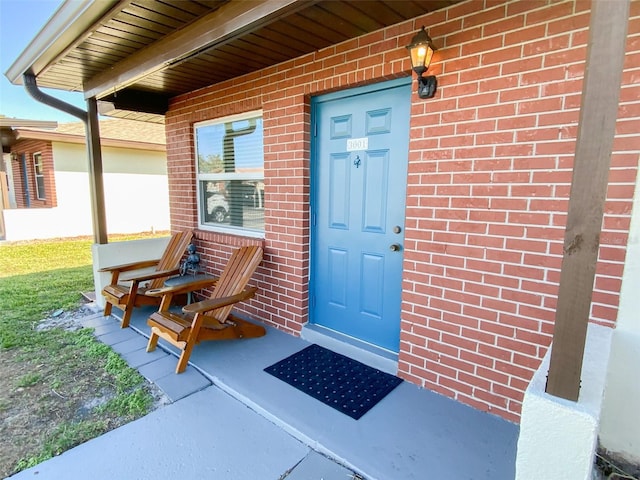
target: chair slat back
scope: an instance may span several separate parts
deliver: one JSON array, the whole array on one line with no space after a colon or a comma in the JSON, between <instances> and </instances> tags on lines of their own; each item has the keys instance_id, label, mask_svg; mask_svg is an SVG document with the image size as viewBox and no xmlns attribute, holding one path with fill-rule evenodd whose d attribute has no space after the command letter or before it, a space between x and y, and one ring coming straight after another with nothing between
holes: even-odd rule
<instances>
[{"instance_id":1,"label":"chair slat back","mask_svg":"<svg viewBox=\"0 0 640 480\"><path fill-rule=\"evenodd\" d=\"M263 249L258 246L243 246L233 252L216 285L211 295L212 299L225 297L237 294L243 291L249 282L252 276L262 260L263 254ZM208 314L220 321L224 321L231 312L233 305L220 308Z\"/></svg>"},{"instance_id":2,"label":"chair slat back","mask_svg":"<svg viewBox=\"0 0 640 480\"><path fill-rule=\"evenodd\" d=\"M193 231L189 230L185 230L172 235L166 248L156 268L156 271L175 269L180 266L180 261L185 253L187 248L191 241L193 236ZM164 284L165 278L159 278L151 281L149 285L149 289L161 288Z\"/></svg>"}]
</instances>

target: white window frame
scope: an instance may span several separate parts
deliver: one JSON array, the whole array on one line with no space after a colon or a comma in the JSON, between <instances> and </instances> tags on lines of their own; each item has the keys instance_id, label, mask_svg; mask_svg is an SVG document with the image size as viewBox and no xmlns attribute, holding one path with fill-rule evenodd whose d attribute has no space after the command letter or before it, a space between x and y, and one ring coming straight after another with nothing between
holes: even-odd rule
<instances>
[{"instance_id":1,"label":"white window frame","mask_svg":"<svg viewBox=\"0 0 640 480\"><path fill-rule=\"evenodd\" d=\"M36 194L36 198L39 200L46 200L45 174L44 173L44 162L43 157L41 152L37 152L33 154L34 177Z\"/></svg>"},{"instance_id":2,"label":"white window frame","mask_svg":"<svg viewBox=\"0 0 640 480\"><path fill-rule=\"evenodd\" d=\"M253 173L245 173L243 174L235 172L229 173L199 173L197 130L200 127L204 127L223 123L240 121L258 117L263 118L263 110L257 110L249 112L218 118L201 122L194 123L193 128L193 133L195 156L196 186L198 222L199 228L203 230L255 238L265 238L265 229L254 229L246 227L239 227L227 225L216 225L209 223L205 223L202 208L203 204L201 199L203 198L202 185L203 181L255 180L264 182L264 161L262 175ZM264 136L262 148L264 153Z\"/></svg>"}]
</instances>

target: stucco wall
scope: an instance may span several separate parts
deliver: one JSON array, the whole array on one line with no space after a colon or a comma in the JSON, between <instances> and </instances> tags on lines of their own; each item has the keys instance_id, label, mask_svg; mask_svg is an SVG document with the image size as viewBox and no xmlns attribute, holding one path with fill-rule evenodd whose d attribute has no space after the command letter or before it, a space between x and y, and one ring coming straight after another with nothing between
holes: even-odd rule
<instances>
[{"instance_id":1,"label":"stucco wall","mask_svg":"<svg viewBox=\"0 0 640 480\"><path fill-rule=\"evenodd\" d=\"M93 270L94 284L95 292L101 292L104 287L110 284L112 275L108 272L98 272L101 268L140 261L160 259L169 242L171 237L163 237L161 238L156 238L115 242L111 242L107 244L98 244L94 243L92 246ZM96 303L103 309L105 305L105 300L103 295L96 295ZM134 275L142 274L147 271L152 273L155 269L151 267L147 269L136 270ZM127 279L127 275L123 274L123 279Z\"/></svg>"},{"instance_id":2,"label":"stucco wall","mask_svg":"<svg viewBox=\"0 0 640 480\"><path fill-rule=\"evenodd\" d=\"M640 465L640 410L638 406L640 395L640 374L638 370L640 366L640 294L640 221L640 191L636 189L625 268L622 286L618 320L613 336L604 399L599 435L601 446L621 459L633 464Z\"/></svg>"},{"instance_id":3,"label":"stucco wall","mask_svg":"<svg viewBox=\"0 0 640 480\"><path fill-rule=\"evenodd\" d=\"M531 480L535 479L556 480L591 480L598 433L598 427L601 417L604 388L613 329L590 323L587 334L579 397L577 403L547 394L545 390L550 358L549 351L527 389L523 405L516 464L516 480Z\"/></svg>"},{"instance_id":4,"label":"stucco wall","mask_svg":"<svg viewBox=\"0 0 640 480\"><path fill-rule=\"evenodd\" d=\"M259 272L261 292L245 308L254 316L296 335L308 320L310 149L310 96L412 74L405 46L424 24L438 47L429 73L438 76L439 88L433 100L412 99L399 376L412 382L513 421L519 421L524 391L546 352L552 336L579 111L589 19L589 2L465 2L228 82L173 99L167 117L172 229L197 228L194 160L193 123L259 109L263 110L265 142L265 260ZM612 327L616 320L640 143L640 91L637 80L640 69L640 2L633 2L618 124L591 313L592 320ZM242 238L200 231L196 233L205 262L217 263L226 245L242 242Z\"/></svg>"},{"instance_id":5,"label":"stucco wall","mask_svg":"<svg viewBox=\"0 0 640 480\"><path fill-rule=\"evenodd\" d=\"M103 147L103 166L107 229L109 233L133 233L147 231L165 231L170 229L168 189L165 152L159 152L107 147ZM44 209L40 208L5 210L6 240L18 240L93 235L86 149L85 145L54 142L51 147L55 166L56 207Z\"/></svg>"}]
</instances>

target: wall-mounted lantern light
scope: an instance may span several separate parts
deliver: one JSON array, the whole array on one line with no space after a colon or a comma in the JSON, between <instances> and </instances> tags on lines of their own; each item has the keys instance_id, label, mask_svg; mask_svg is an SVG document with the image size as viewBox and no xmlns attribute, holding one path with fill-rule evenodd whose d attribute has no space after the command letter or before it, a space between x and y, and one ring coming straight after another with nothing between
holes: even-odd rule
<instances>
[{"instance_id":1,"label":"wall-mounted lantern light","mask_svg":"<svg viewBox=\"0 0 640 480\"><path fill-rule=\"evenodd\" d=\"M431 39L423 27L412 39L410 44L406 47L410 53L412 67L418 76L418 96L421 98L432 98L435 94L437 86L437 81L435 75L423 77L422 74L428 70L435 48Z\"/></svg>"}]
</instances>

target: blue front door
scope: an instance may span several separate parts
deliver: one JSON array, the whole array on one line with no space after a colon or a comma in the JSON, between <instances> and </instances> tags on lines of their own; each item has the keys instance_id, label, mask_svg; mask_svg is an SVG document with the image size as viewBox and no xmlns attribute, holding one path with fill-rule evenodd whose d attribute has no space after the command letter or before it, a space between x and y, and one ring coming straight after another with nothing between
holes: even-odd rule
<instances>
[{"instance_id":1,"label":"blue front door","mask_svg":"<svg viewBox=\"0 0 640 480\"><path fill-rule=\"evenodd\" d=\"M311 299L310 318L313 323L394 352L399 350L400 314L406 186L408 155L410 100L410 83L403 79L318 97L313 100L312 127L314 132L312 178Z\"/></svg>"}]
</instances>

